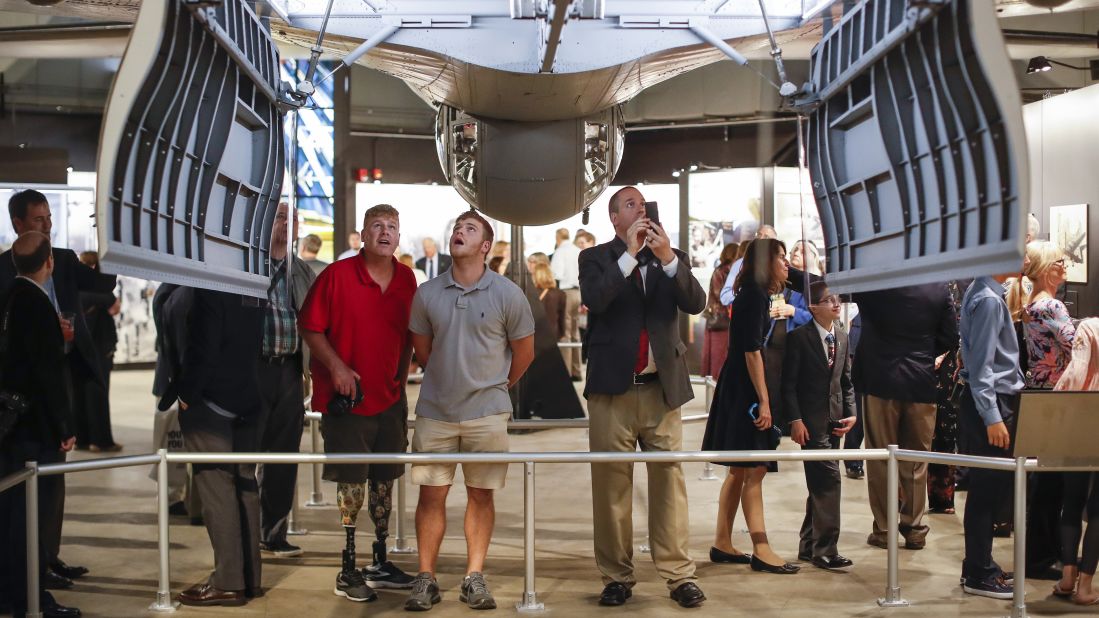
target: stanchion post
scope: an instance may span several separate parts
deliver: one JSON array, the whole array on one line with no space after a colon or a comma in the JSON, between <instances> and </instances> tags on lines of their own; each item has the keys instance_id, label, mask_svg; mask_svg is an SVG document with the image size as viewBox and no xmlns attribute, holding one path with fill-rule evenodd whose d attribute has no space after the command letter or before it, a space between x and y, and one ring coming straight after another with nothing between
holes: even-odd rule
<instances>
[{"instance_id":1,"label":"stanchion post","mask_svg":"<svg viewBox=\"0 0 1099 618\"><path fill-rule=\"evenodd\" d=\"M899 549L898 545L899 507L899 479L897 453L898 445L888 445L889 457L887 464L887 515L888 521L887 532L888 536L887 567L887 584L885 597L878 599L878 605L882 607L907 607L910 603L901 597L898 576L899 567L898 562Z\"/></svg>"},{"instance_id":2,"label":"stanchion post","mask_svg":"<svg viewBox=\"0 0 1099 618\"><path fill-rule=\"evenodd\" d=\"M172 601L170 586L170 571L169 550L170 546L169 527L168 464L166 449L159 449L157 453L160 459L157 465L157 509L158 531L158 556L159 560L158 587L156 600L148 609L154 612L173 612L178 608L178 603Z\"/></svg>"},{"instance_id":3,"label":"stanchion post","mask_svg":"<svg viewBox=\"0 0 1099 618\"><path fill-rule=\"evenodd\" d=\"M319 463L312 463L312 492L310 498L306 503L306 507L319 507L328 506L324 501L324 497L321 488L321 473L323 464ZM320 436L316 421L309 419L311 448L311 453L315 454L320 452Z\"/></svg>"},{"instance_id":4,"label":"stanchion post","mask_svg":"<svg viewBox=\"0 0 1099 618\"><path fill-rule=\"evenodd\" d=\"M524 462L524 547L525 569L523 599L515 605L517 610L523 613L540 612L545 610L544 604L537 601L535 577L535 462Z\"/></svg>"},{"instance_id":5,"label":"stanchion post","mask_svg":"<svg viewBox=\"0 0 1099 618\"><path fill-rule=\"evenodd\" d=\"M715 473L715 469L712 463L706 462L704 466L702 474L697 478L704 481L714 481L718 480L718 476Z\"/></svg>"},{"instance_id":6,"label":"stanchion post","mask_svg":"<svg viewBox=\"0 0 1099 618\"><path fill-rule=\"evenodd\" d=\"M407 483L405 475L403 473L394 485L397 495L397 504L395 516L395 546L391 553L398 554L416 554L416 548L408 545L406 538L406 518L407 510L406 505Z\"/></svg>"},{"instance_id":7,"label":"stanchion post","mask_svg":"<svg viewBox=\"0 0 1099 618\"><path fill-rule=\"evenodd\" d=\"M1027 490L1025 465L1026 457L1017 457L1014 475L1014 488L1015 492L1014 501L1014 584L1012 618L1027 618L1027 613L1025 599L1027 527L1026 522L1026 502Z\"/></svg>"},{"instance_id":8,"label":"stanchion post","mask_svg":"<svg viewBox=\"0 0 1099 618\"><path fill-rule=\"evenodd\" d=\"M40 606L39 555L38 504L38 467L36 461L28 461L25 466L33 472L25 481L26 547L27 611L25 615L29 618L43 618Z\"/></svg>"},{"instance_id":9,"label":"stanchion post","mask_svg":"<svg viewBox=\"0 0 1099 618\"><path fill-rule=\"evenodd\" d=\"M291 510L288 515L287 531L287 535L296 536L308 534L309 530L305 528L299 528L297 524L299 518L298 517L299 504L297 490L297 484L295 478L295 487L293 495Z\"/></svg>"}]
</instances>

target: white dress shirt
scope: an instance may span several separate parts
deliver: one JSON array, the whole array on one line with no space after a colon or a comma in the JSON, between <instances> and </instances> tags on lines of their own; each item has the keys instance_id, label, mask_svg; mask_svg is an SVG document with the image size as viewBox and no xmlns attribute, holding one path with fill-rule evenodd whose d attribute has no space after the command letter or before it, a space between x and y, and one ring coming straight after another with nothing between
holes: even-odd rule
<instances>
[{"instance_id":1,"label":"white dress shirt","mask_svg":"<svg viewBox=\"0 0 1099 618\"><path fill-rule=\"evenodd\" d=\"M626 252L618 259L618 264L623 276L629 279L639 263L637 259ZM644 369L640 372L642 374L655 373L657 370L655 363L655 359L650 341L648 352L648 363ZM679 259L672 260L668 265L660 265L666 276L673 278L677 275ZM642 273L641 281L643 291L645 288L645 273Z\"/></svg>"},{"instance_id":2,"label":"white dress shirt","mask_svg":"<svg viewBox=\"0 0 1099 618\"><path fill-rule=\"evenodd\" d=\"M828 358L829 346L827 338L830 334L833 338L833 346L837 346L834 349L838 351L838 343L835 337L835 326L833 322L829 330L824 329L818 321L814 318L813 322L820 337L826 359Z\"/></svg>"},{"instance_id":3,"label":"white dress shirt","mask_svg":"<svg viewBox=\"0 0 1099 618\"><path fill-rule=\"evenodd\" d=\"M558 282L559 289L565 290L579 287L579 273L578 262L580 250L576 245L571 242L566 241L556 248L550 264L554 277Z\"/></svg>"}]
</instances>

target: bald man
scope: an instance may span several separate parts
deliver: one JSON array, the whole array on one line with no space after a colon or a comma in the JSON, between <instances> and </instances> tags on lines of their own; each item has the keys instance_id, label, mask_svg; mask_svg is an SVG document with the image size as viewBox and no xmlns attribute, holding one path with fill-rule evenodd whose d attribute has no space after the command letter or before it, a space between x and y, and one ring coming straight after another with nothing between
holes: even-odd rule
<instances>
[{"instance_id":1,"label":"bald man","mask_svg":"<svg viewBox=\"0 0 1099 618\"><path fill-rule=\"evenodd\" d=\"M62 462L75 443L75 422L68 394L69 388L65 358L65 338L74 336L72 324L62 322L46 288L54 270L54 261L48 236L39 232L27 231L17 239L8 257L17 274L0 305L5 313L7 348L2 364L4 392L21 394L29 404L0 448L0 477L19 471L31 460L46 464ZM27 609L25 487L18 485L0 495L0 594L12 605L15 615L21 615ZM56 497L63 492L63 475L39 477L39 520L60 519L62 514L51 512L58 507ZM43 589L39 591L42 613L47 616L80 616L79 609L59 606L50 594ZM45 584L48 547L40 543L40 583ZM41 537L50 533L44 528Z\"/></svg>"}]
</instances>

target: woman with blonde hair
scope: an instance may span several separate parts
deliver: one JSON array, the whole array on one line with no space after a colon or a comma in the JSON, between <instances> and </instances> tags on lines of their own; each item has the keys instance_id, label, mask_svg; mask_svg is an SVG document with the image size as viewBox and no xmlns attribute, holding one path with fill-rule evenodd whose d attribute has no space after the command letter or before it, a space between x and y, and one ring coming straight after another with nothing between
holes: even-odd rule
<instances>
[{"instance_id":1,"label":"woman with blonde hair","mask_svg":"<svg viewBox=\"0 0 1099 618\"><path fill-rule=\"evenodd\" d=\"M1093 472L1073 472L1064 474L1064 495L1061 517L1061 559L1063 566L1061 579L1055 586L1053 592L1055 596L1070 597L1076 603L1082 605L1099 605L1099 595L1093 587L1093 581L1099 560L1099 475ZM1099 391L1099 318L1090 318L1081 322L1075 334L1071 360L1056 385L1055 390ZM1087 513L1086 533L1082 522L1085 509ZM1083 541L1082 555L1077 555L1082 537Z\"/></svg>"},{"instance_id":2,"label":"woman with blonde hair","mask_svg":"<svg viewBox=\"0 0 1099 618\"><path fill-rule=\"evenodd\" d=\"M543 305L547 319L554 332L554 341L561 341L562 337L565 332L566 296L564 292L558 289L551 269L547 263L535 262L532 268L532 276L535 286L540 290L539 299Z\"/></svg>"},{"instance_id":3,"label":"woman with blonde hair","mask_svg":"<svg viewBox=\"0 0 1099 618\"><path fill-rule=\"evenodd\" d=\"M1056 298L1057 289L1067 280L1067 270L1066 259L1061 249L1051 242L1041 241L1028 244L1027 253L1028 263L1023 274L1033 283L1033 291L1024 309L1023 320L1028 363L1027 384L1031 388L1052 389L1060 378L1071 358L1075 330L1066 306Z\"/></svg>"}]
</instances>

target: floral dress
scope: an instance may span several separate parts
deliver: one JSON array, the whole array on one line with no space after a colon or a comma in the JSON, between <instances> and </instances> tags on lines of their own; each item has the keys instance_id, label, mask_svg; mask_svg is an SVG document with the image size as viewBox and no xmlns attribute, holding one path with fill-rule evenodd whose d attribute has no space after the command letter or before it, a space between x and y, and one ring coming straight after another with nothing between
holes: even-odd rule
<instances>
[{"instance_id":1,"label":"floral dress","mask_svg":"<svg viewBox=\"0 0 1099 618\"><path fill-rule=\"evenodd\" d=\"M1024 327L1028 360L1028 369L1026 383L1028 388L1051 389L1057 383L1071 359L1075 329L1065 304L1054 298L1043 298L1026 305Z\"/></svg>"}]
</instances>

